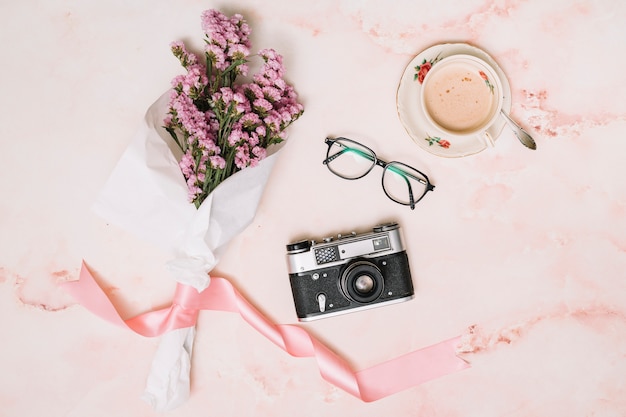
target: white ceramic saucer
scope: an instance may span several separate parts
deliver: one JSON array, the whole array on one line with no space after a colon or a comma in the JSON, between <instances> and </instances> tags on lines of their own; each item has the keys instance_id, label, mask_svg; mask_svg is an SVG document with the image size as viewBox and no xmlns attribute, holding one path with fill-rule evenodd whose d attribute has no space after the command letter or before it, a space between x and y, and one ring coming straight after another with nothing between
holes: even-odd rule
<instances>
[{"instance_id":1,"label":"white ceramic saucer","mask_svg":"<svg viewBox=\"0 0 626 417\"><path fill-rule=\"evenodd\" d=\"M510 85L505 74L494 60L484 51L471 45L463 43L447 43L433 46L423 51L413 58L406 68L401 78L397 93L397 108L399 117L410 137L423 149L435 155L446 157L461 157L475 154L484 150L488 146L480 135L466 137L451 135L440 130L427 120L421 105L420 92L422 85L420 81L427 67L437 64L439 60L452 55L465 54L474 56L486 62L495 70L501 81L503 98L503 109L509 113L511 106L511 94ZM498 138L504 128L505 122L503 118L499 118L487 131L494 141Z\"/></svg>"}]
</instances>

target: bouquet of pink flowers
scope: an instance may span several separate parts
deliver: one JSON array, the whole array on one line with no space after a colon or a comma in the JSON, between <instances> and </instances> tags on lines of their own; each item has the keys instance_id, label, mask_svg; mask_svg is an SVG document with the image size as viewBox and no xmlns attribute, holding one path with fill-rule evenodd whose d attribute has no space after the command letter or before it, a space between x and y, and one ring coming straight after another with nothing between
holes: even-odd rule
<instances>
[{"instance_id":1,"label":"bouquet of pink flowers","mask_svg":"<svg viewBox=\"0 0 626 417\"><path fill-rule=\"evenodd\" d=\"M106 220L166 250L172 256L166 266L178 284L199 294L207 290L212 280L209 275L232 240L252 222L279 148L278 144L286 138L285 129L304 112L292 86L285 82L282 57L272 49L258 51L259 70L248 77L250 53L249 28L240 14L228 17L213 9L202 13L202 27L205 34L204 57L190 52L182 42L173 42L170 48L187 72L172 79L172 88L158 99L148 110L143 124L121 158L95 203L94 210ZM195 324L168 330L141 329L141 334L162 335L143 397L158 410L172 409L183 403L189 395L190 371Z\"/></svg>"},{"instance_id":2,"label":"bouquet of pink flowers","mask_svg":"<svg viewBox=\"0 0 626 417\"><path fill-rule=\"evenodd\" d=\"M250 55L249 26L238 13L230 18L215 10L207 10L202 15L202 27L206 36L205 41L204 61L188 50L183 42L174 42L171 47L173 53L188 72L173 79L168 115L164 122L167 130L183 153L179 164L189 188L189 200L198 207L211 191L227 177L248 166L255 166L266 156L268 146L282 142L285 136L284 130L303 113L303 106L297 102L297 96L292 86L288 85L283 78L284 70L281 56L272 49L263 49L257 53L264 61L259 71L253 75L251 81L237 84L238 76L248 76L248 59Z\"/></svg>"}]
</instances>

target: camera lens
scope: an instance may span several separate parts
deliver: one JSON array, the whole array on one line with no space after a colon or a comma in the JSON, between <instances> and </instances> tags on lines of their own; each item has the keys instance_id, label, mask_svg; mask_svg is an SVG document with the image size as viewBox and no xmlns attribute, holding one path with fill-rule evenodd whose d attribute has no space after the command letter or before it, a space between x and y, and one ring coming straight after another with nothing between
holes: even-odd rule
<instances>
[{"instance_id":1,"label":"camera lens","mask_svg":"<svg viewBox=\"0 0 626 417\"><path fill-rule=\"evenodd\" d=\"M341 289L346 297L356 302L365 304L373 301L381 296L384 286L384 280L381 272L375 265L370 262L364 261L356 261L348 266L343 273L340 281Z\"/></svg>"},{"instance_id":2,"label":"camera lens","mask_svg":"<svg viewBox=\"0 0 626 417\"><path fill-rule=\"evenodd\" d=\"M366 275L361 275L355 279L354 286L356 291L362 294L366 294L370 292L374 288L375 284L374 280L370 276Z\"/></svg>"}]
</instances>

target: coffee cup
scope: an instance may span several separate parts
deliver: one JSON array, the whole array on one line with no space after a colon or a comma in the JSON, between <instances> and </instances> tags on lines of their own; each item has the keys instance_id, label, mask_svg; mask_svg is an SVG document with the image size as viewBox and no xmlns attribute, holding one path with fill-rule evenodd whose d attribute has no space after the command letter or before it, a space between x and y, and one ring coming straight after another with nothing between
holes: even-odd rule
<instances>
[{"instance_id":1,"label":"coffee cup","mask_svg":"<svg viewBox=\"0 0 626 417\"><path fill-rule=\"evenodd\" d=\"M473 136L482 138L487 144L493 146L495 142L487 130L499 118L503 103L502 87L500 79L494 69L488 64L479 58L469 55L453 55L442 59L432 66L424 78L421 90L421 104L428 122L441 131L453 137L466 137Z\"/></svg>"}]
</instances>

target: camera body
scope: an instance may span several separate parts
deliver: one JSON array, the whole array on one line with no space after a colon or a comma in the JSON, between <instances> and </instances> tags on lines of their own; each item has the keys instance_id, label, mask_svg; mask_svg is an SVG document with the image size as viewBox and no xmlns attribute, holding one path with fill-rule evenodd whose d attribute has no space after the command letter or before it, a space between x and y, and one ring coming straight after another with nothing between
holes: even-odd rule
<instances>
[{"instance_id":1,"label":"camera body","mask_svg":"<svg viewBox=\"0 0 626 417\"><path fill-rule=\"evenodd\" d=\"M329 237L319 242L312 240L301 240L287 245L287 259L290 282L297 315L300 321L308 321L410 300L415 295L407 255L403 245L400 227L397 223L389 223L374 227L371 232L360 234L338 235L336 239Z\"/></svg>"}]
</instances>

